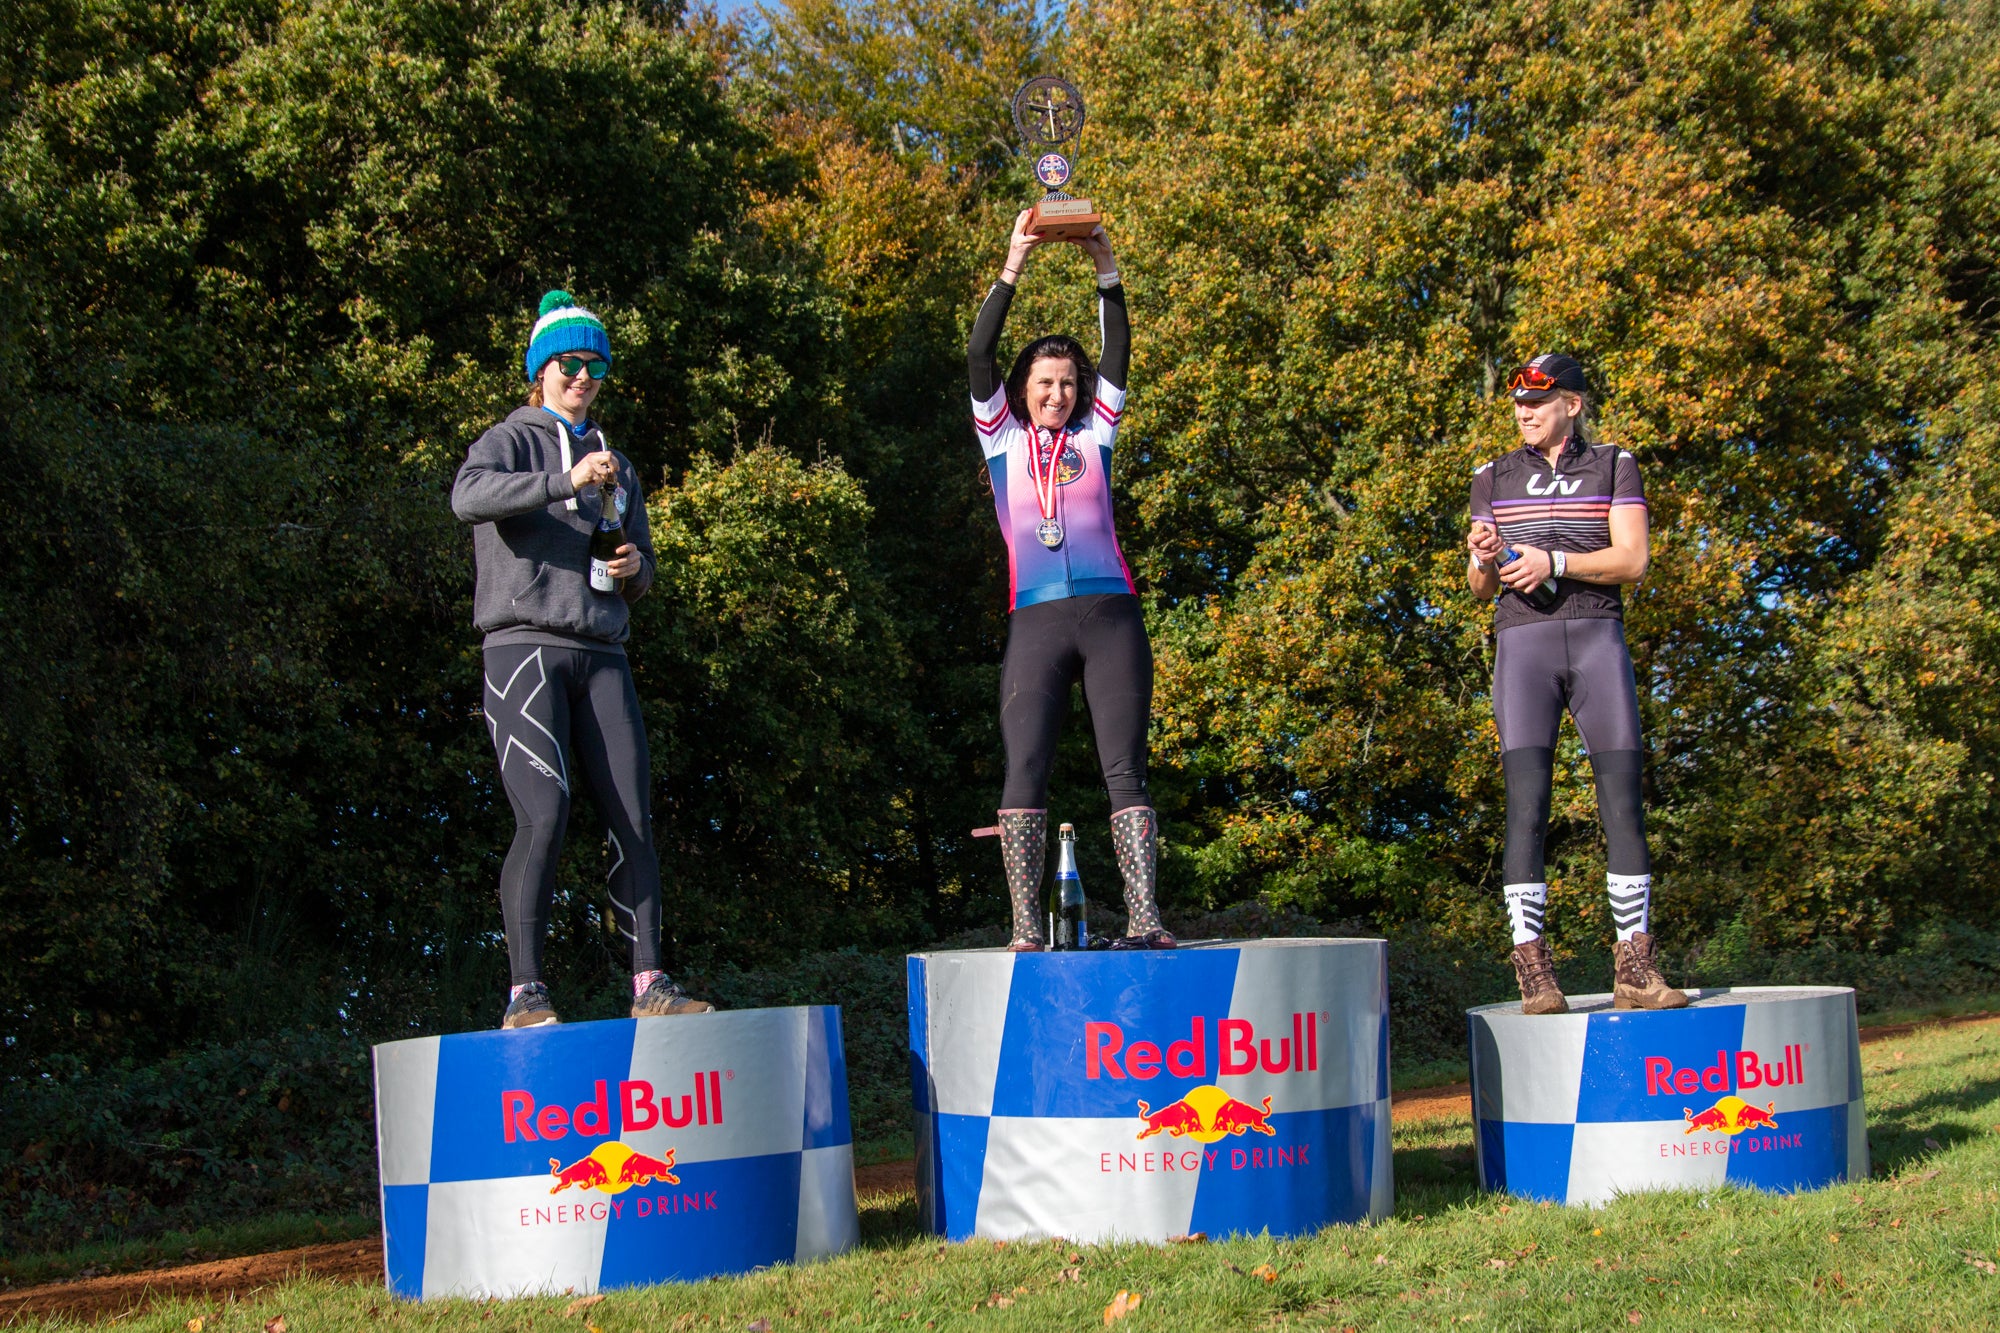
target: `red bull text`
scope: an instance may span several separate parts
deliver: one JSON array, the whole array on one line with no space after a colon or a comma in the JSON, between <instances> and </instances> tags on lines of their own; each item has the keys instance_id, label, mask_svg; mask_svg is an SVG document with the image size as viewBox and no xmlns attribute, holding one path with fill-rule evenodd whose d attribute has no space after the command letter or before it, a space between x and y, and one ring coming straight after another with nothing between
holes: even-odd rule
<instances>
[{"instance_id":1,"label":"red bull text","mask_svg":"<svg viewBox=\"0 0 2000 1333\"><path fill-rule=\"evenodd\" d=\"M1751 1050L1717 1051L1715 1063L1704 1068L1678 1067L1667 1057L1650 1056L1645 1058L1646 1095L1693 1094L1697 1092L1728 1093L1763 1087L1799 1086L1803 1081L1803 1045L1786 1045L1780 1060L1774 1063L1765 1060L1760 1052Z\"/></svg>"},{"instance_id":2,"label":"red bull text","mask_svg":"<svg viewBox=\"0 0 2000 1333\"><path fill-rule=\"evenodd\" d=\"M1261 1035L1250 1019L1221 1019L1214 1027L1216 1061L1212 1064L1207 1019L1192 1017L1187 1038L1162 1044L1151 1040L1134 1041L1127 1048L1124 1028L1112 1021L1086 1021L1084 1028L1086 1079L1102 1078L1148 1080L1165 1073L1174 1078L1200 1078L1254 1073L1314 1072L1319 1068L1317 1013L1293 1013L1290 1036Z\"/></svg>"},{"instance_id":3,"label":"red bull text","mask_svg":"<svg viewBox=\"0 0 2000 1333\"><path fill-rule=\"evenodd\" d=\"M502 1129L505 1142L558 1140L573 1132L580 1137L611 1136L618 1133L642 1131L661 1125L675 1129L723 1124L722 1071L714 1070L696 1073L692 1091L675 1098L671 1093L657 1096L653 1084L644 1080L622 1080L618 1086L618 1123L614 1124L607 1080L597 1080L593 1098L569 1108L559 1104L538 1105L529 1091L512 1089L501 1092Z\"/></svg>"}]
</instances>

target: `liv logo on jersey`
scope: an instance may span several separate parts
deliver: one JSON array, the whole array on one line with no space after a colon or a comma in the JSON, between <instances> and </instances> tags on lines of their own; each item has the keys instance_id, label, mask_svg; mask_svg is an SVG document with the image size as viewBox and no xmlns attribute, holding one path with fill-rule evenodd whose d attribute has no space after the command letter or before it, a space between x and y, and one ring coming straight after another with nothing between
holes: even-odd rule
<instances>
[{"instance_id":1,"label":"liv logo on jersey","mask_svg":"<svg viewBox=\"0 0 2000 1333\"><path fill-rule=\"evenodd\" d=\"M1582 478L1567 479L1551 475L1546 486L1542 486L1538 477L1530 476L1525 484L1528 493L1535 496L1552 496L1557 495L1568 496L1576 494L1582 484Z\"/></svg>"}]
</instances>

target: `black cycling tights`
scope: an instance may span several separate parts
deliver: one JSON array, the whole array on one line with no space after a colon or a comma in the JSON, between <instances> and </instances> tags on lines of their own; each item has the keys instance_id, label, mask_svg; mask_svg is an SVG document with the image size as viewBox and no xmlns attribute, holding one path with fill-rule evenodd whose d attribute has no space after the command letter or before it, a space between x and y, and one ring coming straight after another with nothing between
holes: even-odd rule
<instances>
[{"instance_id":1,"label":"black cycling tights","mask_svg":"<svg viewBox=\"0 0 2000 1333\"><path fill-rule=\"evenodd\" d=\"M568 818L573 777L582 776L604 821L612 859L608 885L620 931L631 941L633 972L660 968L660 879L652 829L649 755L640 709L627 660L621 655L539 645L486 648L484 707L504 785L518 825L501 873L500 894L514 985L539 981L545 933L556 882L556 865Z\"/></svg>"},{"instance_id":2,"label":"black cycling tights","mask_svg":"<svg viewBox=\"0 0 2000 1333\"><path fill-rule=\"evenodd\" d=\"M1538 884L1544 876L1544 843L1550 807L1554 751L1564 708L1572 714L1593 766L1600 816L1607 842L1607 872L1620 877L1650 874L1641 797L1642 756L1634 672L1619 620L1581 619L1517 625L1498 632L1492 704L1500 739L1507 800L1504 875L1506 884Z\"/></svg>"},{"instance_id":3,"label":"black cycling tights","mask_svg":"<svg viewBox=\"0 0 2000 1333\"><path fill-rule=\"evenodd\" d=\"M1065 598L1020 608L1012 612L1000 683L1000 719L1007 764L1002 809L1044 809L1062 720L1069 709L1071 685L1081 677L1111 811L1150 804L1147 788L1147 737L1152 691L1153 661L1137 596L1123 593Z\"/></svg>"}]
</instances>

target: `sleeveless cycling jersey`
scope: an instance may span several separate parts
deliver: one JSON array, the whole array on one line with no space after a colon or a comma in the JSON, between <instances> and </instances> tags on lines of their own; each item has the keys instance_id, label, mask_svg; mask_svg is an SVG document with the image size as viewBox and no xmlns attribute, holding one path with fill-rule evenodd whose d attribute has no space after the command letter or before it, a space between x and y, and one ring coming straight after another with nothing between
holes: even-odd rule
<instances>
[{"instance_id":1,"label":"sleeveless cycling jersey","mask_svg":"<svg viewBox=\"0 0 2000 1333\"><path fill-rule=\"evenodd\" d=\"M1495 525L1504 544L1577 554L1607 549L1611 544L1609 517L1614 507L1647 505L1634 456L1613 446L1571 443L1553 469L1540 451L1525 445L1476 469L1471 482L1470 518ZM1622 619L1622 591L1618 586L1565 578L1558 581L1559 600L1549 611L1536 610L1524 596L1507 589L1495 601L1495 630L1548 621L1587 619Z\"/></svg>"},{"instance_id":2,"label":"sleeveless cycling jersey","mask_svg":"<svg viewBox=\"0 0 2000 1333\"><path fill-rule=\"evenodd\" d=\"M1009 555L1010 611L1067 597L1136 592L1115 534L1110 476L1114 442L1126 393L1100 376L1091 412L1083 421L1056 433L1030 428L1010 411L1003 383L986 400L973 399L975 426L988 465L997 516ZM1037 532L1045 517L1037 491L1037 471L1045 478L1054 467L1053 517L1062 525L1063 539L1054 549L1044 545ZM1031 435L1036 454L1031 468Z\"/></svg>"}]
</instances>

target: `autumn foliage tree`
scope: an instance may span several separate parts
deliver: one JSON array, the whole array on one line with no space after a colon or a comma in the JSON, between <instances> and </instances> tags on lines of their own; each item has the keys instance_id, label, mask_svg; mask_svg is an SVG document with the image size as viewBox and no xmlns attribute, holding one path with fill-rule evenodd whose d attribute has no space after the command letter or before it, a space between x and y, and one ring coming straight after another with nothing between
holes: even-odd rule
<instances>
[{"instance_id":1,"label":"autumn foliage tree","mask_svg":"<svg viewBox=\"0 0 2000 1333\"><path fill-rule=\"evenodd\" d=\"M1773 948L1891 944L1933 914L1992 919L2000 668L1995 602L2000 81L1990 0L1524 0L1416 5L1385 0L1109 0L1068 10L967 0L788 0L737 22L624 0L165 5L36 0L0 12L0 340L19 500L1 521L0 784L0 1006L15 1066L63 1048L106 1059L311 1022L368 1034L485 1021L500 975L491 889L507 823L479 726L467 548L442 493L469 440L519 396L519 339L541 290L563 284L604 314L620 354L604 424L647 479L665 577L641 613L633 660L654 732L676 966L780 961L805 948L903 946L1002 918L996 855L968 837L999 793L993 690L1005 629L1005 568L963 396L963 335L1031 181L1012 144L1005 99L1027 73L1065 70L1090 100L1077 184L1109 213L1137 339L1118 468L1122 525L1160 657L1154 753L1169 914L1250 901L1425 931L1438 949L1497 951L1500 782L1488 708L1488 616L1464 594L1461 537L1470 468L1513 442L1498 385L1525 354L1560 346L1596 376L1601 431L1639 456L1653 506L1654 564L1627 621L1643 690L1663 930L1686 953L1726 930ZM1591 797L1573 740L1561 754L1554 869L1567 943L1601 935ZM1036 258L1009 331L1093 330L1088 265L1060 249ZM612 972L588 850L568 858L553 958L585 980ZM1102 807L1085 726L1071 726L1052 800L1086 830ZM1085 836L1085 880L1115 900L1107 843Z\"/></svg>"}]
</instances>

